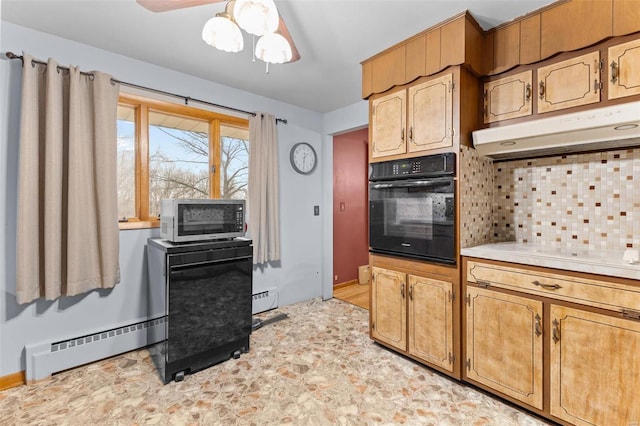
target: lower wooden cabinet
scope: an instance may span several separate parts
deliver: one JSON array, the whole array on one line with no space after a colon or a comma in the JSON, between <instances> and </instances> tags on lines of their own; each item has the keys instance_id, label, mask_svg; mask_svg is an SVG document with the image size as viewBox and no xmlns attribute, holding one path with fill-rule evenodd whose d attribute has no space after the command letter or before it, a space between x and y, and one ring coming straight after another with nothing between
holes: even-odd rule
<instances>
[{"instance_id":1,"label":"lower wooden cabinet","mask_svg":"<svg viewBox=\"0 0 640 426\"><path fill-rule=\"evenodd\" d=\"M372 274L371 295L371 337L392 346L405 352L407 339L406 330L406 311L405 288L406 274L391 270L374 267L371 270Z\"/></svg>"},{"instance_id":2,"label":"lower wooden cabinet","mask_svg":"<svg viewBox=\"0 0 640 426\"><path fill-rule=\"evenodd\" d=\"M640 284L636 281L573 273L464 257L463 270L466 278L463 282L464 301L463 312L465 330L463 379L482 387L562 424L573 425L640 425L640 315L637 304L631 309L627 306L629 298L618 298L620 294L640 294ZM599 301L620 300L620 304L608 303L605 310ZM544 283L545 293L537 290ZM584 286L584 295L580 289L581 282ZM593 293L603 296L594 299ZM533 286L524 285L533 281Z\"/></svg>"},{"instance_id":3,"label":"lower wooden cabinet","mask_svg":"<svg viewBox=\"0 0 640 426\"><path fill-rule=\"evenodd\" d=\"M453 277L457 275L457 269L448 270L444 267L435 266L436 269L443 268L449 275L436 272L432 274L427 271L429 267L419 263L377 256L371 262L372 281L371 279L370 334L372 339L388 347L456 378L460 378L459 354L459 322L453 319L460 314L455 302L456 287L460 283ZM375 265L381 262L385 267Z\"/></svg>"},{"instance_id":4,"label":"lower wooden cabinet","mask_svg":"<svg viewBox=\"0 0 640 426\"><path fill-rule=\"evenodd\" d=\"M573 308L551 305L550 314L552 325L550 348L550 411L551 415L577 425L631 425L640 424L640 322L627 320Z\"/></svg>"},{"instance_id":5,"label":"lower wooden cabinet","mask_svg":"<svg viewBox=\"0 0 640 426\"><path fill-rule=\"evenodd\" d=\"M466 293L466 377L503 393L517 400L539 409L543 409L543 373L542 302L526 298L468 286Z\"/></svg>"},{"instance_id":6,"label":"lower wooden cabinet","mask_svg":"<svg viewBox=\"0 0 640 426\"><path fill-rule=\"evenodd\" d=\"M453 371L453 329L452 282L417 276L408 274L409 286L408 292L409 300L408 320L409 344L409 353L422 360L448 371Z\"/></svg>"}]
</instances>

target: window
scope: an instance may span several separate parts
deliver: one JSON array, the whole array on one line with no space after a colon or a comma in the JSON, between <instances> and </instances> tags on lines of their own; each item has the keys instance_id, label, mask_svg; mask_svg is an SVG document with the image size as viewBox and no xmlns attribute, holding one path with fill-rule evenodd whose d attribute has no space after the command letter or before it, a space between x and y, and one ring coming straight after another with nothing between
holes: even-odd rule
<instances>
[{"instance_id":1,"label":"window","mask_svg":"<svg viewBox=\"0 0 640 426\"><path fill-rule=\"evenodd\" d=\"M118 108L118 199L121 228L134 228L158 225L160 200L166 198L226 198L245 199L247 194L248 172L248 120L202 110L196 108L147 99L131 95L121 95Z\"/></svg>"}]
</instances>

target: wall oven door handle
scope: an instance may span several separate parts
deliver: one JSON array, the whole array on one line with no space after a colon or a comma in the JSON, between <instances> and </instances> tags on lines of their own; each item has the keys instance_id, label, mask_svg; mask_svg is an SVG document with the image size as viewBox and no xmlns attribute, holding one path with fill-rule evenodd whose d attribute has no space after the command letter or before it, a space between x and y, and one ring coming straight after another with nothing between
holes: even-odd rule
<instances>
[{"instance_id":1,"label":"wall oven door handle","mask_svg":"<svg viewBox=\"0 0 640 426\"><path fill-rule=\"evenodd\" d=\"M432 188L443 187L451 185L453 180L448 178L443 179L433 179L425 180L407 181L405 180L393 182L387 182L375 183L371 184L371 189L403 188L419 187L426 188Z\"/></svg>"}]
</instances>

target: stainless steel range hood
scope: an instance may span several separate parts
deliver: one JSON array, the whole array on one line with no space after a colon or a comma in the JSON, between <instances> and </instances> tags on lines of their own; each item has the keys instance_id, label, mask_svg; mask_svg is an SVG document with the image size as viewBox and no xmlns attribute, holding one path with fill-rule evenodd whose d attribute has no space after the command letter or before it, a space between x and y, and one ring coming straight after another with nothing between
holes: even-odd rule
<instances>
[{"instance_id":1,"label":"stainless steel range hood","mask_svg":"<svg viewBox=\"0 0 640 426\"><path fill-rule=\"evenodd\" d=\"M479 130L472 133L474 145L479 154L497 159L526 158L594 150L613 149L632 146L640 146L640 101L633 102L534 120L522 123Z\"/></svg>"}]
</instances>

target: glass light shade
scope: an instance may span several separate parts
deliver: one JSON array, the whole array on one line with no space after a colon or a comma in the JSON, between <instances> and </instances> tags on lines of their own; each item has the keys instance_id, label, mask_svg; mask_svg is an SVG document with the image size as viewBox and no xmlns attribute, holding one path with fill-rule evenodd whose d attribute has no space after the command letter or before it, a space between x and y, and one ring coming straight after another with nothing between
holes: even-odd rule
<instances>
[{"instance_id":1,"label":"glass light shade","mask_svg":"<svg viewBox=\"0 0 640 426\"><path fill-rule=\"evenodd\" d=\"M240 27L248 33L259 36L276 31L279 25L279 17L277 9L273 0L236 0L233 9L233 16Z\"/></svg>"},{"instance_id":2,"label":"glass light shade","mask_svg":"<svg viewBox=\"0 0 640 426\"><path fill-rule=\"evenodd\" d=\"M268 33L261 37L256 44L255 53L256 57L261 60L268 63L282 63L290 61L292 57L292 50L288 41L281 35L277 33Z\"/></svg>"},{"instance_id":3,"label":"glass light shade","mask_svg":"<svg viewBox=\"0 0 640 426\"><path fill-rule=\"evenodd\" d=\"M232 20L228 14L220 13L208 20L203 29L202 34L202 39L208 44L220 50L228 52L238 52L242 50L244 43L242 34L238 26Z\"/></svg>"}]
</instances>

